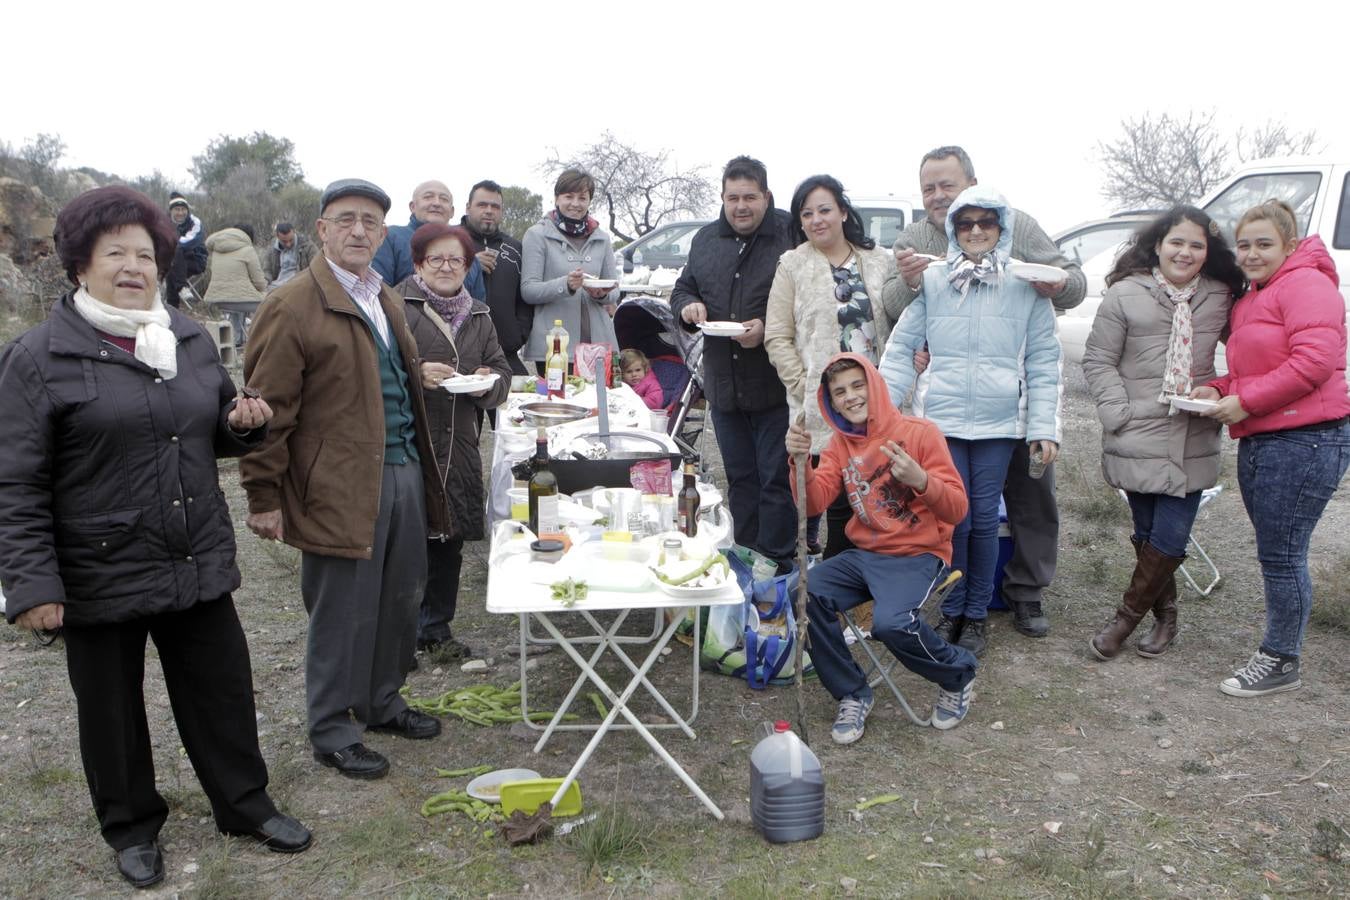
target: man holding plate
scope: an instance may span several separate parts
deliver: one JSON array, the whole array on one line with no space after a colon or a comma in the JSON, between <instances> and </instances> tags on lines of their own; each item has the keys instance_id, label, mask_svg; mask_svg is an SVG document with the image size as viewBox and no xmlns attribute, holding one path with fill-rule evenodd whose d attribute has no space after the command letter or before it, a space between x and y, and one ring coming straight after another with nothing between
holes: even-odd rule
<instances>
[{"instance_id":1,"label":"man holding plate","mask_svg":"<svg viewBox=\"0 0 1350 900\"><path fill-rule=\"evenodd\" d=\"M784 570L792 561L796 537L796 508L791 495L784 438L789 424L785 389L763 347L764 323L768 296L780 255L793 247L792 222L787 213L774 208L763 162L741 155L725 165L722 181L723 215L697 232L691 244L688 261L672 292L671 307L687 330L704 329L703 384L722 455L728 482L728 505L734 521L736 542L776 560Z\"/></svg>"},{"instance_id":2,"label":"man holding plate","mask_svg":"<svg viewBox=\"0 0 1350 900\"><path fill-rule=\"evenodd\" d=\"M1030 637L1044 637L1050 628L1041 606L1043 591L1054 578L1057 556L1059 517L1054 490L1054 466L1049 464L1041 478L1030 477L1029 444L1019 441L1009 467L1003 495L1015 550L1005 568L1002 593L1014 615L1014 629ZM894 243L898 274L883 287L882 301L894 321L916 296L924 270L935 260L944 258L949 244L944 225L950 204L967 188L977 183L972 161L960 146L942 146L924 155L920 168L920 189L927 217L905 228ZM1033 281L1034 288L1060 312L1079 306L1086 292L1086 278L1080 266L1068 260L1032 216L1013 208L1011 256L1018 261L1062 268L1068 277L1058 281ZM916 369L927 365L926 353L916 354Z\"/></svg>"}]
</instances>

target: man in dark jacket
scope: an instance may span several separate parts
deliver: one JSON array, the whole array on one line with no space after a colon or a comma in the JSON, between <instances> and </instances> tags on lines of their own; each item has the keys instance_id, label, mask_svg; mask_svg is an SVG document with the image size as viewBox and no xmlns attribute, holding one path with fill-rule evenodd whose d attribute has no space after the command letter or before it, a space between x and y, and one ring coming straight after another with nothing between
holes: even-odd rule
<instances>
[{"instance_id":1,"label":"man in dark jacket","mask_svg":"<svg viewBox=\"0 0 1350 900\"><path fill-rule=\"evenodd\" d=\"M671 308L689 331L705 321L734 321L746 325L745 333L735 338L704 336L703 384L724 461L737 543L757 550L784 566L790 563L794 552L797 516L789 485L785 438L789 418L785 389L763 347L764 321L768 296L780 255L793 247L790 216L774 208L763 163L743 155L731 160L724 169L722 183L723 211L719 219L701 228L691 243L688 261L672 293Z\"/></svg>"},{"instance_id":2,"label":"man in dark jacket","mask_svg":"<svg viewBox=\"0 0 1350 900\"><path fill-rule=\"evenodd\" d=\"M469 194L466 214L460 221L474 239L476 260L483 273L487 303L500 346L514 374L528 374L518 354L532 328L533 308L524 302L520 291L522 242L500 231L503 206L502 187L494 181L484 180L473 185Z\"/></svg>"},{"instance_id":3,"label":"man in dark jacket","mask_svg":"<svg viewBox=\"0 0 1350 900\"><path fill-rule=\"evenodd\" d=\"M410 217L407 225L393 225L388 227L386 240L380 245L371 263L371 268L380 274L386 284L392 287L399 284L414 273L410 246L413 233L423 224L431 222L450 224L455 208L452 193L442 181L430 180L417 185L409 203ZM481 266L476 259L471 266L465 280L465 287L474 299L484 300L485 290Z\"/></svg>"},{"instance_id":4,"label":"man in dark jacket","mask_svg":"<svg viewBox=\"0 0 1350 900\"><path fill-rule=\"evenodd\" d=\"M205 271L208 255L205 242L206 233L201 220L193 214L187 201L179 192L172 192L168 210L179 236L178 245L171 265L166 276L166 294L163 301L176 308L180 306L182 292L190 285L188 279Z\"/></svg>"},{"instance_id":5,"label":"man in dark jacket","mask_svg":"<svg viewBox=\"0 0 1350 900\"><path fill-rule=\"evenodd\" d=\"M263 271L268 281L268 291L276 287L308 268L317 252L315 244L306 236L296 231L290 222L280 222L275 227L274 239L270 242L262 260Z\"/></svg>"}]
</instances>

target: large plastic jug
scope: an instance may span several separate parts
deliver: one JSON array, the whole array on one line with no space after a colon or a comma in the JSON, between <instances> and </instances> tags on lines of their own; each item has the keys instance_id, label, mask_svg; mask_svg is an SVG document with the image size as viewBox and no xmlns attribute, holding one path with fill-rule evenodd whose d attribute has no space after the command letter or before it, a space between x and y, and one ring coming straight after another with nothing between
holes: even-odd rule
<instances>
[{"instance_id":1,"label":"large plastic jug","mask_svg":"<svg viewBox=\"0 0 1350 900\"><path fill-rule=\"evenodd\" d=\"M761 740L751 753L751 819L756 828L769 842L780 843L813 839L823 832L825 815L823 774L818 758L791 730L788 722L780 720L774 723L774 732Z\"/></svg>"}]
</instances>

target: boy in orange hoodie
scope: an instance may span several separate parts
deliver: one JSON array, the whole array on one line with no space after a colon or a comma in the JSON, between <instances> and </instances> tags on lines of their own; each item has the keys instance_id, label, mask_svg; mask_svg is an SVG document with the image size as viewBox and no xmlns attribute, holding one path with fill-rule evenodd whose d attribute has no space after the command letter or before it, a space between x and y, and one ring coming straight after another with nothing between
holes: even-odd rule
<instances>
[{"instance_id":1,"label":"boy in orange hoodie","mask_svg":"<svg viewBox=\"0 0 1350 900\"><path fill-rule=\"evenodd\" d=\"M818 398L823 417L836 431L814 467L809 464L810 437L803 427L793 423L786 436L794 494L797 488L796 455L807 454L806 503L808 516L822 511L844 490L854 511L845 531L855 546L810 569L808 623L812 661L822 683L840 704L831 734L835 743L848 744L860 739L873 702L872 689L847 647L837 613L873 599L873 633L907 668L940 686L931 724L940 729L954 728L968 712L978 662L972 652L945 642L919 615L920 606L951 559L953 529L967 514L968 498L939 428L927 420L903 415L891 404L885 382L875 367L861 355L841 352L823 370Z\"/></svg>"}]
</instances>

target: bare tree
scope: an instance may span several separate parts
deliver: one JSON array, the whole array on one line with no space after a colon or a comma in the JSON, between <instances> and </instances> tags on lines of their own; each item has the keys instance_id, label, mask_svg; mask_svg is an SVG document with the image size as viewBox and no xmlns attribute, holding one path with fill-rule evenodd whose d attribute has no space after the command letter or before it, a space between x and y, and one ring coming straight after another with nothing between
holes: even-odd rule
<instances>
[{"instance_id":1,"label":"bare tree","mask_svg":"<svg viewBox=\"0 0 1350 900\"><path fill-rule=\"evenodd\" d=\"M1235 145L1238 158L1241 162L1272 157L1306 155L1317 153L1322 149L1315 129L1304 131L1291 131L1285 123L1269 120L1264 124L1249 132L1243 127L1238 128L1235 139Z\"/></svg>"},{"instance_id":2,"label":"bare tree","mask_svg":"<svg viewBox=\"0 0 1350 900\"><path fill-rule=\"evenodd\" d=\"M1228 174L1229 145L1214 125L1214 113L1191 113L1183 120L1166 113L1156 116L1148 112L1138 119L1127 119L1122 122L1123 134L1111 143L1098 142L1097 149L1105 169L1103 195L1123 208L1155 208L1195 201Z\"/></svg>"},{"instance_id":3,"label":"bare tree","mask_svg":"<svg viewBox=\"0 0 1350 900\"><path fill-rule=\"evenodd\" d=\"M602 205L608 216L608 230L614 238L628 243L667 220L704 215L716 197L715 186L701 166L681 172L670 163L670 150L646 152L622 141L607 130L597 142L568 157L561 156L555 148L539 169L553 176L564 168L575 167L589 172L596 180L595 201Z\"/></svg>"}]
</instances>

